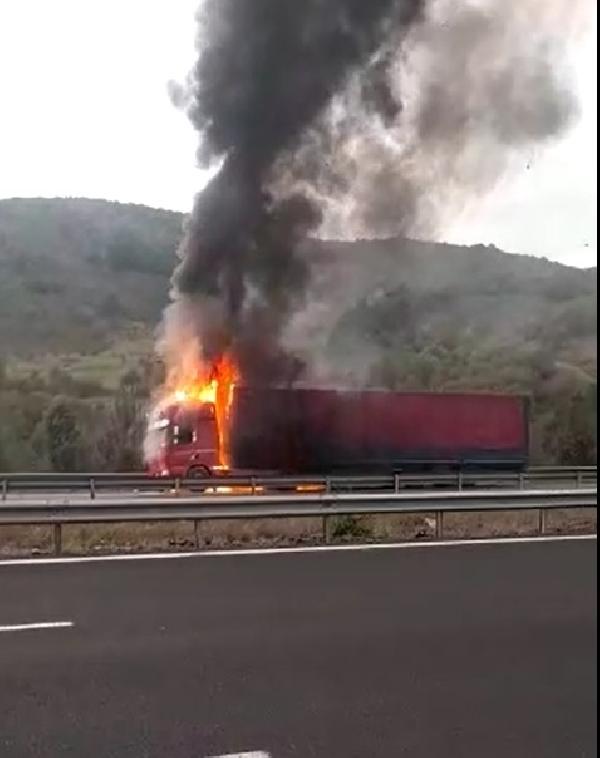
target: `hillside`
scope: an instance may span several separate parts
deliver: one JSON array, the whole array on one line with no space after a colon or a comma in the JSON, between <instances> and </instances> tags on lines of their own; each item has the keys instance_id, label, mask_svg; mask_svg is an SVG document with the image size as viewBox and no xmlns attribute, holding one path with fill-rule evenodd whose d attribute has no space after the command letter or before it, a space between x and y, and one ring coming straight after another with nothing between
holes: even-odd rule
<instances>
[{"instance_id":1,"label":"hillside","mask_svg":"<svg viewBox=\"0 0 600 758\"><path fill-rule=\"evenodd\" d=\"M312 281L303 306L290 325L286 339L307 359L309 380L333 384L442 389L495 388L529 392L538 398L538 420L544 429L540 451L557 419L555 398L585 397L582 413L586 415L596 380L596 270L581 271L534 257L510 255L489 246L468 247L395 239L357 242L310 241L303 254L311 261ZM77 399L81 424L88 417L91 402L107 402L124 388L122 380L134 371L145 380L135 391L143 397L153 380L150 369L154 331L164 307L183 221L182 214L98 200L0 200L0 389L0 412L5 410L4 437L10 414L16 414L17 437L22 443L19 454L4 455L8 466L27 455L32 466L32 435L39 434L43 416L58 394ZM23 392L27 392L28 412L21 414ZM560 453L539 453L544 460ZM0 434L0 470L2 466L2 438Z\"/></svg>"},{"instance_id":2,"label":"hillside","mask_svg":"<svg viewBox=\"0 0 600 758\"><path fill-rule=\"evenodd\" d=\"M117 204L99 200L16 200L0 200L0 343L5 351L15 355L37 357L40 353L95 352L111 345L116 337L138 322L147 327L155 324L165 303L168 281L175 259L174 253L183 220L180 214L138 206Z\"/></svg>"},{"instance_id":3,"label":"hillside","mask_svg":"<svg viewBox=\"0 0 600 758\"><path fill-rule=\"evenodd\" d=\"M425 351L440 342L477 346L479 351L519 350L546 356L547 361L578 365L586 374L596 375L596 307L597 289L595 272L571 268L530 256L510 255L490 246L465 247L405 240L314 243L309 255L315 260L313 284L305 310L295 319L289 338L300 348L307 345L314 361L327 374L369 381L369 369L381 360L406 351Z\"/></svg>"},{"instance_id":4,"label":"hillside","mask_svg":"<svg viewBox=\"0 0 600 758\"><path fill-rule=\"evenodd\" d=\"M559 350L590 358L595 341L596 282L592 272L567 267L538 258L505 254L492 247L468 247L403 240L310 243L306 254L313 266L313 284L307 300L311 306L297 319L291 334L297 339L335 347L338 337L374 341L370 329L378 330L378 339L389 340L384 331L391 328L395 341L413 331L423 332L451 324L493 345L509 345L517 341L540 340ZM46 353L96 353L110 346L133 326L154 329L165 303L183 216L172 212L95 200L0 200L0 343L5 354L35 358Z\"/></svg>"}]
</instances>

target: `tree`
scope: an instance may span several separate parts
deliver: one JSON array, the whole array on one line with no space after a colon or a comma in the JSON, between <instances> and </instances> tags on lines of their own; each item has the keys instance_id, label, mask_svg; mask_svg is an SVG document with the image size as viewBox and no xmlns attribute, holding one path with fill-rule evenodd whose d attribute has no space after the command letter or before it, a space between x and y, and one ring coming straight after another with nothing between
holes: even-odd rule
<instances>
[{"instance_id":1,"label":"tree","mask_svg":"<svg viewBox=\"0 0 600 758\"><path fill-rule=\"evenodd\" d=\"M64 399L59 399L54 401L45 414L44 423L49 461L55 471L64 472L77 471L81 460L81 448L82 444L81 433L77 418L68 402Z\"/></svg>"},{"instance_id":2,"label":"tree","mask_svg":"<svg viewBox=\"0 0 600 758\"><path fill-rule=\"evenodd\" d=\"M97 435L95 448L97 465L100 469L110 471L136 471L143 467L142 450L145 427L145 389L143 381L136 371L132 370L122 376L116 395L111 404L97 414L99 431Z\"/></svg>"},{"instance_id":3,"label":"tree","mask_svg":"<svg viewBox=\"0 0 600 758\"><path fill-rule=\"evenodd\" d=\"M556 405L556 411L547 432L547 443L556 462L563 465L595 465L597 461L596 402L596 384L590 384L588 388L580 389L572 395L556 397L554 401Z\"/></svg>"}]
</instances>

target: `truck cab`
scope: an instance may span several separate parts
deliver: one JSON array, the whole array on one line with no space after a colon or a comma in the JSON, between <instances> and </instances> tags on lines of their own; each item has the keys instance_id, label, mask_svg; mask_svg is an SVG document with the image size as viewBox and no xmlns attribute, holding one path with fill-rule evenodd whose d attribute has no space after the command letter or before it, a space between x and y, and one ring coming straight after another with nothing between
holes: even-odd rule
<instances>
[{"instance_id":1,"label":"truck cab","mask_svg":"<svg viewBox=\"0 0 600 758\"><path fill-rule=\"evenodd\" d=\"M146 458L150 475L186 478L209 476L219 467L219 441L215 407L213 403L188 403L175 404L161 410L150 420L148 436L146 442Z\"/></svg>"}]
</instances>

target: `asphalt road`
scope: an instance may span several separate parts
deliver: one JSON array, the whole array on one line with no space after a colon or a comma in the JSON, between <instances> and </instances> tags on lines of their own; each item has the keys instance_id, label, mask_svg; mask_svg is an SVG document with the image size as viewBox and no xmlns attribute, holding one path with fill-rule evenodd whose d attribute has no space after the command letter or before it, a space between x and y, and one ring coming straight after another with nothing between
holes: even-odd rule
<instances>
[{"instance_id":1,"label":"asphalt road","mask_svg":"<svg viewBox=\"0 0 600 758\"><path fill-rule=\"evenodd\" d=\"M0 756L191 758L261 750L273 757L361 758L403 756L445 757L592 756L596 755L596 541L554 542L81 563L0 566ZM23 630L23 624L61 622L72 626Z\"/></svg>"}]
</instances>

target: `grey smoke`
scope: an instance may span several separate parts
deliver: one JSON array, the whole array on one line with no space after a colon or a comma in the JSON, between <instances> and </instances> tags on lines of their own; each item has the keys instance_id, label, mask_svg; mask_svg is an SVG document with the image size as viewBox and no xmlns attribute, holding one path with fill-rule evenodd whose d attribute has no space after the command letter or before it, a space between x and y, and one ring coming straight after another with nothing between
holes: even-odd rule
<instances>
[{"instance_id":1,"label":"grey smoke","mask_svg":"<svg viewBox=\"0 0 600 758\"><path fill-rule=\"evenodd\" d=\"M467 204L490 190L515 159L521 160L533 146L541 146L566 132L579 112L564 61L569 37L569 21L579 18L582 3L551 0L526 0L516 5L494 0L475 2L440 0L428 3L427 14L400 39L388 41L385 53L388 98L397 104L377 113L363 96L365 75L358 72L336 96L316 126L308 131L290 166L279 171L280 192L300 187L321 207L325 219L320 231L324 237L366 238L405 235L432 239Z\"/></svg>"},{"instance_id":2,"label":"grey smoke","mask_svg":"<svg viewBox=\"0 0 600 758\"><path fill-rule=\"evenodd\" d=\"M248 381L294 379L302 368L285 348L284 330L292 314L301 310L310 272L301 250L306 236L371 237L399 235L434 237L442 225L466 203L490 189L519 152L562 134L578 112L563 67L568 21L574 17L577 3L525 0L521 3L390 0L205 0L200 15L199 58L186 90L174 90L174 99L184 104L201 137L198 157L204 165L223 164L206 189L198 196L179 251L181 260L173 279L172 302L165 314L163 352L173 362L183 336L195 335L208 362L226 350L234 351Z\"/></svg>"}]
</instances>

